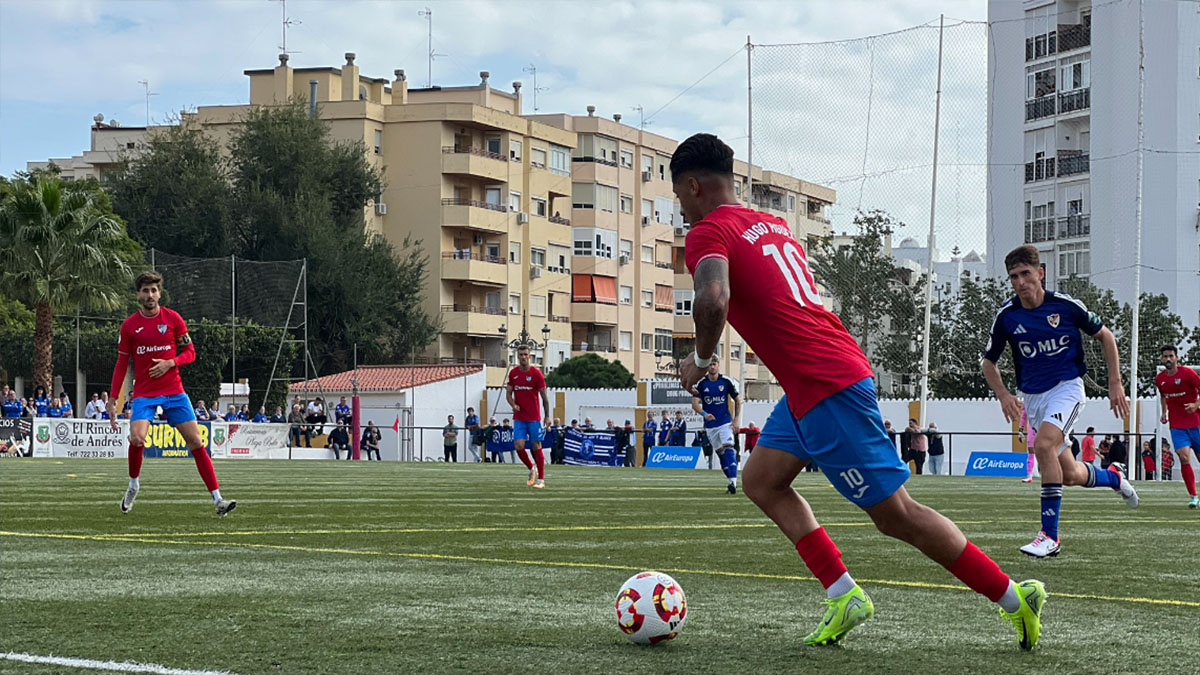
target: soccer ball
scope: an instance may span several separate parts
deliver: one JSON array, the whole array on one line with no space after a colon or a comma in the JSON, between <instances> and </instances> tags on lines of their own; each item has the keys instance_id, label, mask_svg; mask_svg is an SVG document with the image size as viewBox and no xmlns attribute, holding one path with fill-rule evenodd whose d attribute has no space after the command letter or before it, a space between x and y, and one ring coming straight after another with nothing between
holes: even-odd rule
<instances>
[{"instance_id":1,"label":"soccer ball","mask_svg":"<svg viewBox=\"0 0 1200 675\"><path fill-rule=\"evenodd\" d=\"M638 644L651 645L670 640L676 637L683 628L687 617L687 603L683 590L671 576L657 571L644 571L628 579L620 589L615 604L618 628L632 641Z\"/></svg>"}]
</instances>

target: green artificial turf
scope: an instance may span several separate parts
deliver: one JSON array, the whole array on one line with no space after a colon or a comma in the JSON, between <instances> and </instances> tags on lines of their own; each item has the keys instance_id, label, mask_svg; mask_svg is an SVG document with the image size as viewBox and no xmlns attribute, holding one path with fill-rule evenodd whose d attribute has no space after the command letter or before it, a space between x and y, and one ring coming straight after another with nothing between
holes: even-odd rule
<instances>
[{"instance_id":1,"label":"green artificial turf","mask_svg":"<svg viewBox=\"0 0 1200 675\"><path fill-rule=\"evenodd\" d=\"M0 651L251 673L1022 673L1196 673L1200 640L1200 510L1188 510L1181 484L1139 484L1142 508L1131 512L1112 491L1067 488L1063 504L1061 557L1036 561L1017 552L1038 531L1038 488L1012 479L916 477L907 485L914 497L949 516L1012 577L1043 579L1050 593L1041 644L1034 654L1019 652L1014 633L992 606L915 550L880 534L818 474L804 474L795 482L844 554L844 562L875 601L876 616L837 647L806 648L800 640L821 618L823 592L778 530L743 495L727 496L720 472L549 467L546 491L529 490L521 466L301 461L219 461L223 496L240 501L234 514L217 519L191 461L147 460L135 509L124 515L117 508L127 482L123 460L3 460L0 473ZM675 575L688 597L689 619L677 641L654 647L633 646L616 628L613 600L624 579L645 568ZM2 673L85 672L71 668L0 661Z\"/></svg>"}]
</instances>

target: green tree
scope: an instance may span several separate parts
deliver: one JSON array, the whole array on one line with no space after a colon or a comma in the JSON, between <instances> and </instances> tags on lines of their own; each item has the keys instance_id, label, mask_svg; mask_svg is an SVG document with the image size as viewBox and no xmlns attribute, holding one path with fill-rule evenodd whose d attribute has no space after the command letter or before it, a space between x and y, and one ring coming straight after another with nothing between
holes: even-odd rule
<instances>
[{"instance_id":1,"label":"green tree","mask_svg":"<svg viewBox=\"0 0 1200 675\"><path fill-rule=\"evenodd\" d=\"M987 279L976 282L968 279L963 281L957 294L943 298L935 313L936 323L945 331L944 336L931 351L931 389L938 398L989 398L992 394L982 374L980 361L986 349L994 319L1000 307L1011 295L1007 286L997 280ZM1015 387L1015 372L1012 361L1011 350L1006 349L998 364L1006 385L1012 391Z\"/></svg>"},{"instance_id":2,"label":"green tree","mask_svg":"<svg viewBox=\"0 0 1200 675\"><path fill-rule=\"evenodd\" d=\"M33 384L50 388L52 384L53 327L55 314L84 310L114 310L122 306L123 296L128 295L133 272L132 264L141 257L137 244L129 238L120 219L113 215L108 197L94 180L66 184L52 176L39 176L30 181L16 180L0 208L0 269L4 270L9 291L35 312L33 367Z\"/></svg>"},{"instance_id":3,"label":"green tree","mask_svg":"<svg viewBox=\"0 0 1200 675\"><path fill-rule=\"evenodd\" d=\"M546 377L547 387L552 388L631 388L636 386L636 381L632 373L618 360L609 361L595 353L587 353L579 356L566 359Z\"/></svg>"},{"instance_id":4,"label":"green tree","mask_svg":"<svg viewBox=\"0 0 1200 675\"><path fill-rule=\"evenodd\" d=\"M154 248L189 257L222 257L230 254L230 190L227 167L221 156L217 143L200 128L181 124L149 137L143 150L136 158L126 158L122 168L107 180L106 187L112 195L115 211L125 219L130 234L148 249Z\"/></svg>"}]
</instances>

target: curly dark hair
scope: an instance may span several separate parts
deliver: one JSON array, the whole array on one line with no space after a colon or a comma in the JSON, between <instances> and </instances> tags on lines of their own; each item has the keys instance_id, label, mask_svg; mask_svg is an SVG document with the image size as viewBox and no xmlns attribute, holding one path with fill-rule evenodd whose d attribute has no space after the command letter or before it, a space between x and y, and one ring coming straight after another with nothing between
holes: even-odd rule
<instances>
[{"instance_id":1,"label":"curly dark hair","mask_svg":"<svg viewBox=\"0 0 1200 675\"><path fill-rule=\"evenodd\" d=\"M670 169L673 180L678 181L690 173L698 172L730 176L733 172L734 151L714 134L700 133L691 136L678 146L670 162Z\"/></svg>"}]
</instances>

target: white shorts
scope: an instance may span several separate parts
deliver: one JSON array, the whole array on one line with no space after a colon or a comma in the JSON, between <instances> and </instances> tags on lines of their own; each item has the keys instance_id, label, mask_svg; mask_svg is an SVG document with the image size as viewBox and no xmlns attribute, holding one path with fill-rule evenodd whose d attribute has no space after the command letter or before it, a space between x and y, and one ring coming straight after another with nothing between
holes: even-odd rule
<instances>
[{"instance_id":1,"label":"white shorts","mask_svg":"<svg viewBox=\"0 0 1200 675\"><path fill-rule=\"evenodd\" d=\"M727 423L720 426L711 428L704 428L711 446L716 452L726 446L732 447L734 443L731 423Z\"/></svg>"},{"instance_id":2,"label":"white shorts","mask_svg":"<svg viewBox=\"0 0 1200 675\"><path fill-rule=\"evenodd\" d=\"M1062 381L1049 390L1038 394L1026 394L1024 403L1027 416L1033 429L1037 430L1047 422L1060 429L1063 433L1064 443L1059 449L1059 454L1071 446L1067 439L1084 406L1084 386L1081 378L1074 379Z\"/></svg>"}]
</instances>

